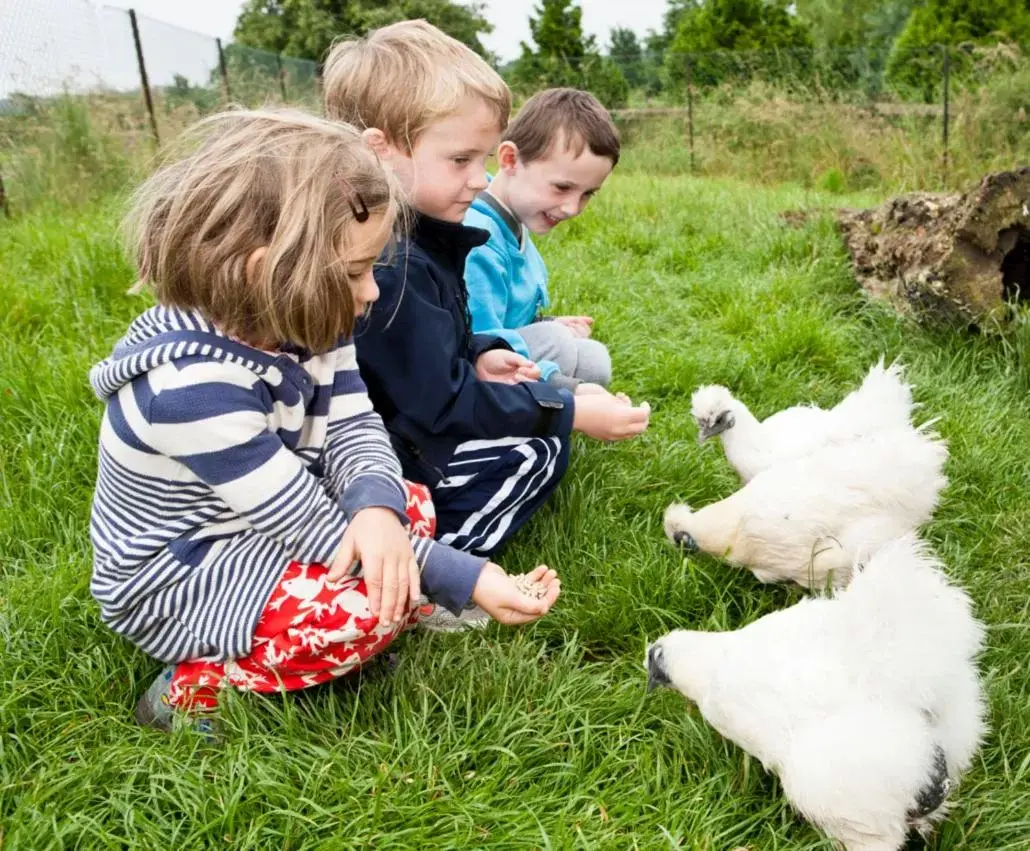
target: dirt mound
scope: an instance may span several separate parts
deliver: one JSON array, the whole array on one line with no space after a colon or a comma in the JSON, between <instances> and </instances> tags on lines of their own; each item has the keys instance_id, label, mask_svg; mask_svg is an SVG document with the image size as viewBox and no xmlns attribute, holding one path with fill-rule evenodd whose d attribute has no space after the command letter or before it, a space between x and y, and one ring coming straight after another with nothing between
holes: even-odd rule
<instances>
[{"instance_id":1,"label":"dirt mound","mask_svg":"<svg viewBox=\"0 0 1030 851\"><path fill-rule=\"evenodd\" d=\"M957 321L983 328L1003 327L1011 317L1011 302L1030 301L1030 167L989 175L970 193L913 193L897 197L877 208L865 210L840 210L837 214L859 283L871 295L889 300L896 308L928 321Z\"/></svg>"}]
</instances>

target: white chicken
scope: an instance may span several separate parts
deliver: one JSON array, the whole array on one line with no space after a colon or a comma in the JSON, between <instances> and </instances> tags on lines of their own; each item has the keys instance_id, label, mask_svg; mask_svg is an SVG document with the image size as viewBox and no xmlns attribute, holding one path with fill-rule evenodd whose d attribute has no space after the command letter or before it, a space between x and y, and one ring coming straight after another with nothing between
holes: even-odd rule
<instances>
[{"instance_id":1,"label":"white chicken","mask_svg":"<svg viewBox=\"0 0 1030 851\"><path fill-rule=\"evenodd\" d=\"M912 534L886 545L859 571L849 587L830 598L809 598L733 632L672 631L650 646L646 654L649 688L664 684L695 703L707 722L779 776L785 796L798 811L850 851L898 851L912 827L926 833L944 813L947 795L970 764L984 733L984 706L975 660L983 641L983 626L973 615L968 595L948 582L939 563Z\"/></svg>"},{"instance_id":2,"label":"white chicken","mask_svg":"<svg viewBox=\"0 0 1030 851\"><path fill-rule=\"evenodd\" d=\"M842 445L830 445L799 459L784 461L761 472L731 496L695 511L685 504L669 505L663 523L669 539L689 550L700 550L748 568L762 582L793 581L807 587L824 585L829 577L835 585L847 584L852 564L892 539L918 528L930 518L947 481L942 470L948 455L945 443L933 434L907 427L886 430Z\"/></svg>"},{"instance_id":3,"label":"white chicken","mask_svg":"<svg viewBox=\"0 0 1030 851\"><path fill-rule=\"evenodd\" d=\"M760 421L722 385L709 385L698 388L693 395L691 412L699 427L699 443L719 435L727 459L745 482L777 462L800 458L827 446L844 443L885 430L909 426L913 405L911 386L903 380L903 368L896 363L886 367L882 358L868 373L860 386L831 409L800 405L780 411Z\"/></svg>"}]
</instances>

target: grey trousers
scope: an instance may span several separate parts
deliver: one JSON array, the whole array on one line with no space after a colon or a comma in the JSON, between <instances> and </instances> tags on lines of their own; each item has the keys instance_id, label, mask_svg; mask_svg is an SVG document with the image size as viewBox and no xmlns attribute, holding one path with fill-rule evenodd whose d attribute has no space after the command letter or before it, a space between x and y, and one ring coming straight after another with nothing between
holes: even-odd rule
<instances>
[{"instance_id":1,"label":"grey trousers","mask_svg":"<svg viewBox=\"0 0 1030 851\"><path fill-rule=\"evenodd\" d=\"M595 339L578 337L568 328L557 321L539 321L515 330L526 342L531 357L534 361L547 360L557 363L562 374L569 377L606 386L610 383L612 375L611 358L606 347Z\"/></svg>"}]
</instances>

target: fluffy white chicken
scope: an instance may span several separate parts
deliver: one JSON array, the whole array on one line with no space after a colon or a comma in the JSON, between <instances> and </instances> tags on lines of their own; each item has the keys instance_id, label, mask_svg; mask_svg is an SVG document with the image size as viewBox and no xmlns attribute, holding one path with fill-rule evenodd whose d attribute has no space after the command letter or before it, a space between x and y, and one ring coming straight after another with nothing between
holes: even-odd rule
<instances>
[{"instance_id":1,"label":"fluffy white chicken","mask_svg":"<svg viewBox=\"0 0 1030 851\"><path fill-rule=\"evenodd\" d=\"M784 461L761 472L731 496L695 511L685 504L670 504L664 519L665 532L672 541L689 550L701 550L747 568L762 582L793 581L807 587L824 585L829 577L837 586L847 584L852 564L896 537L917 529L932 516L940 492L947 482L942 470L947 458L946 444L935 435L908 427L887 430L840 445L830 445L799 459Z\"/></svg>"},{"instance_id":2,"label":"fluffy white chicken","mask_svg":"<svg viewBox=\"0 0 1030 851\"><path fill-rule=\"evenodd\" d=\"M692 396L692 415L699 427L699 443L719 435L727 459L745 482L779 461L798 459L827 446L846 443L884 430L909 426L913 405L911 386L903 380L903 368L896 363L886 367L882 358L868 373L860 386L831 409L800 405L780 411L760 421L722 385L709 385L698 388Z\"/></svg>"},{"instance_id":3,"label":"fluffy white chicken","mask_svg":"<svg viewBox=\"0 0 1030 851\"><path fill-rule=\"evenodd\" d=\"M811 598L728 633L673 631L649 646L646 656L649 686L668 685L696 704L708 723L779 776L784 793L795 809L851 851L898 851L912 827L926 833L943 814L948 793L969 766L984 732L984 707L975 659L982 646L983 626L972 614L970 597L947 581L939 563L912 534L885 545L857 574L849 587L830 598Z\"/></svg>"}]
</instances>

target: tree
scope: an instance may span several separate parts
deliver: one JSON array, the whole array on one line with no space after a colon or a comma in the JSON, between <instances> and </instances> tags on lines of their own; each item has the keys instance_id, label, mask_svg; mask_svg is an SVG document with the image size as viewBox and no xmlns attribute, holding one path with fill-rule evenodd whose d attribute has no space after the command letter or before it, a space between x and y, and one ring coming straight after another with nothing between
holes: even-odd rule
<instances>
[{"instance_id":1,"label":"tree","mask_svg":"<svg viewBox=\"0 0 1030 851\"><path fill-rule=\"evenodd\" d=\"M687 54L708 54L695 56L692 61L695 81L702 85L711 85L731 79L746 79L757 73L765 77L771 77L783 73L784 69L803 71L811 58L812 38L808 26L791 13L788 0L709 0L703 4L687 8L679 18L678 28L669 48L666 64L670 79L682 83L685 78L685 60ZM764 56L763 52L771 52L774 56Z\"/></svg>"},{"instance_id":2,"label":"tree","mask_svg":"<svg viewBox=\"0 0 1030 851\"><path fill-rule=\"evenodd\" d=\"M810 48L813 42L808 26L789 11L790 5L786 0L710 0L702 5L686 10L681 16L671 47L682 52L769 50L781 48Z\"/></svg>"},{"instance_id":3,"label":"tree","mask_svg":"<svg viewBox=\"0 0 1030 851\"><path fill-rule=\"evenodd\" d=\"M1030 14L1027 3L1019 3L1012 0L927 0L913 11L894 45L887 67L888 78L896 87L917 89L928 99L934 97L941 77L941 54L937 45L970 46L1002 42L1023 43L1030 41ZM952 51L955 74L961 75L971 64L967 52Z\"/></svg>"},{"instance_id":4,"label":"tree","mask_svg":"<svg viewBox=\"0 0 1030 851\"><path fill-rule=\"evenodd\" d=\"M622 72L629 86L634 89L641 87L644 83L643 50L635 32L627 28L612 28L610 38L609 55L613 62Z\"/></svg>"},{"instance_id":5,"label":"tree","mask_svg":"<svg viewBox=\"0 0 1030 851\"><path fill-rule=\"evenodd\" d=\"M537 48L536 55L554 57L574 61L582 58L593 45L593 40L585 37L582 28L582 9L576 4L576 0L542 0L541 5L534 10L537 17L530 17L530 28L533 41ZM534 52L524 41L521 45L523 54Z\"/></svg>"},{"instance_id":6,"label":"tree","mask_svg":"<svg viewBox=\"0 0 1030 851\"><path fill-rule=\"evenodd\" d=\"M649 30L645 36L643 69L645 94L652 96L659 94L665 87L665 73L663 65L666 50L671 39L666 33Z\"/></svg>"},{"instance_id":7,"label":"tree","mask_svg":"<svg viewBox=\"0 0 1030 851\"><path fill-rule=\"evenodd\" d=\"M541 0L529 22L535 49L524 41L521 45L522 53L512 68L511 83L524 94L548 87L567 86L588 89L609 108L623 106L628 98L628 85L620 69L609 59L600 55L594 37L584 35L582 27L582 10L574 0Z\"/></svg>"},{"instance_id":8,"label":"tree","mask_svg":"<svg viewBox=\"0 0 1030 851\"><path fill-rule=\"evenodd\" d=\"M479 35L491 32L493 28L482 13L483 5L479 1L466 6L451 0L249 0L238 18L234 33L234 41L242 45L267 51L321 62L335 39L345 35L362 35L370 29L413 18L424 18L489 59Z\"/></svg>"},{"instance_id":9,"label":"tree","mask_svg":"<svg viewBox=\"0 0 1030 851\"><path fill-rule=\"evenodd\" d=\"M444 0L394 0L379 8L372 8L364 14L365 29L378 28L397 21L423 18L453 37L467 45L484 57L491 60L495 59L481 42L480 35L492 32L493 27L484 15L485 4L481 2L466 4ZM380 6L373 0L369 5Z\"/></svg>"},{"instance_id":10,"label":"tree","mask_svg":"<svg viewBox=\"0 0 1030 851\"><path fill-rule=\"evenodd\" d=\"M880 90L890 48L918 0L855 0L845 3L840 0L797 0L794 4L798 19L809 25L817 52L816 61L820 83L824 88L854 90L861 87L869 96Z\"/></svg>"}]
</instances>

